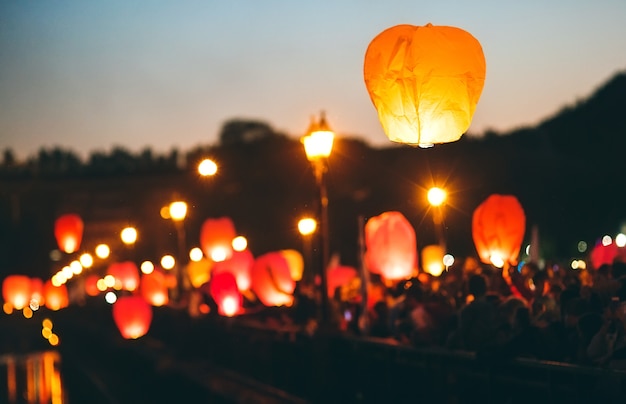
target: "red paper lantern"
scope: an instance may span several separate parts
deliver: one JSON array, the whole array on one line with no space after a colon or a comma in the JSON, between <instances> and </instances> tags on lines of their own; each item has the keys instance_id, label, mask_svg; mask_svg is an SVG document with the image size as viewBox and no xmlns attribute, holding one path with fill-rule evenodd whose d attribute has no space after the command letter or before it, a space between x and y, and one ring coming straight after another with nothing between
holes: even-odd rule
<instances>
[{"instance_id":1,"label":"red paper lantern","mask_svg":"<svg viewBox=\"0 0 626 404\"><path fill-rule=\"evenodd\" d=\"M93 297L93 296L97 296L100 292L100 291L97 286L98 280L100 279L98 275L93 274L89 274L85 279L85 290L86 294Z\"/></svg>"},{"instance_id":2,"label":"red paper lantern","mask_svg":"<svg viewBox=\"0 0 626 404\"><path fill-rule=\"evenodd\" d=\"M486 74L486 64L481 45L471 34L459 28L446 26L416 26L404 24L386 29L372 40L366 52L364 64L364 77L366 86L386 135L394 142L423 146L456 141L468 130L483 88Z\"/></svg>"},{"instance_id":3,"label":"red paper lantern","mask_svg":"<svg viewBox=\"0 0 626 404\"><path fill-rule=\"evenodd\" d=\"M253 264L251 273L252 277L252 282L251 289L262 303L266 306L280 306L285 305L290 306L293 302L293 294L295 287L295 282L292 278L288 263L284 257L280 252L269 252L257 258Z\"/></svg>"},{"instance_id":4,"label":"red paper lantern","mask_svg":"<svg viewBox=\"0 0 626 404\"><path fill-rule=\"evenodd\" d=\"M54 227L55 236L59 249L64 252L70 254L78 250L82 240L84 224L80 216L73 214L66 214L59 217L55 222L55 229Z\"/></svg>"},{"instance_id":5,"label":"red paper lantern","mask_svg":"<svg viewBox=\"0 0 626 404\"><path fill-rule=\"evenodd\" d=\"M231 272L235 277L239 291L243 292L249 290L251 286L251 270L254 263L254 256L248 249L241 251L234 251L230 259L221 262L217 262L213 265L212 272L213 276L214 276L223 272Z\"/></svg>"},{"instance_id":6,"label":"red paper lantern","mask_svg":"<svg viewBox=\"0 0 626 404\"><path fill-rule=\"evenodd\" d=\"M160 306L167 305L169 301L168 289L165 276L162 272L155 270L149 274L144 274L141 276L140 291L142 297L150 304L154 306Z\"/></svg>"},{"instance_id":7,"label":"red paper lantern","mask_svg":"<svg viewBox=\"0 0 626 404\"><path fill-rule=\"evenodd\" d=\"M138 288L140 279L139 270L134 262L130 261L120 262L111 264L108 269L107 273L115 278L117 283L119 281L121 284L121 289L132 291L136 290Z\"/></svg>"},{"instance_id":8,"label":"red paper lantern","mask_svg":"<svg viewBox=\"0 0 626 404\"><path fill-rule=\"evenodd\" d=\"M232 246L232 241L236 236L235 228L231 219L227 217L211 219L206 219L201 228L200 237L200 244L204 254L208 258L216 262L228 259L232 256L233 251Z\"/></svg>"},{"instance_id":9,"label":"red paper lantern","mask_svg":"<svg viewBox=\"0 0 626 404\"><path fill-rule=\"evenodd\" d=\"M44 296L43 291L44 283L42 279L38 278L31 278L31 295L30 300L37 302L38 305L44 305Z\"/></svg>"},{"instance_id":10,"label":"red paper lantern","mask_svg":"<svg viewBox=\"0 0 626 404\"><path fill-rule=\"evenodd\" d=\"M619 247L613 242L606 244L606 245L600 241L596 245L591 252L590 257L592 265L596 269L603 265L612 265L615 259L619 253Z\"/></svg>"},{"instance_id":11,"label":"red paper lantern","mask_svg":"<svg viewBox=\"0 0 626 404\"><path fill-rule=\"evenodd\" d=\"M390 211L369 219L365 226L366 253L365 258L367 266L372 273L376 273L389 280L398 280L411 277L417 266L417 248L415 231L409 222L400 212Z\"/></svg>"},{"instance_id":12,"label":"red paper lantern","mask_svg":"<svg viewBox=\"0 0 626 404\"><path fill-rule=\"evenodd\" d=\"M240 312L243 304L243 297L239 291L235 276L230 272L223 272L213 275L210 282L209 291L211 296L218 306L218 313L225 316L231 317Z\"/></svg>"},{"instance_id":13,"label":"red paper lantern","mask_svg":"<svg viewBox=\"0 0 626 404\"><path fill-rule=\"evenodd\" d=\"M121 296L113 305L112 312L115 323L123 337L127 339L136 339L146 334L150 327L152 319L152 307L140 296Z\"/></svg>"},{"instance_id":14,"label":"red paper lantern","mask_svg":"<svg viewBox=\"0 0 626 404\"><path fill-rule=\"evenodd\" d=\"M515 196L494 194L489 197L474 210L472 221L472 234L475 246L481 261L485 263L490 263L497 267L502 267L506 264L516 265L519 253L525 232L525 214L521 205Z\"/></svg>"},{"instance_id":15,"label":"red paper lantern","mask_svg":"<svg viewBox=\"0 0 626 404\"><path fill-rule=\"evenodd\" d=\"M44 301L45 306L51 310L55 311L67 307L69 303L68 291L66 285L64 284L55 287L49 279L44 285L43 289Z\"/></svg>"},{"instance_id":16,"label":"red paper lantern","mask_svg":"<svg viewBox=\"0 0 626 404\"><path fill-rule=\"evenodd\" d=\"M4 301L11 304L13 308L20 310L29 305L31 294L31 280L28 276L22 275L9 275L4 280L2 286L2 293Z\"/></svg>"},{"instance_id":17,"label":"red paper lantern","mask_svg":"<svg viewBox=\"0 0 626 404\"><path fill-rule=\"evenodd\" d=\"M352 267L346 266L335 266L337 267L330 268L327 275L328 277L328 288L327 292L329 297L332 297L336 289L343 286L347 285L354 279L358 277L358 273L356 269Z\"/></svg>"}]
</instances>

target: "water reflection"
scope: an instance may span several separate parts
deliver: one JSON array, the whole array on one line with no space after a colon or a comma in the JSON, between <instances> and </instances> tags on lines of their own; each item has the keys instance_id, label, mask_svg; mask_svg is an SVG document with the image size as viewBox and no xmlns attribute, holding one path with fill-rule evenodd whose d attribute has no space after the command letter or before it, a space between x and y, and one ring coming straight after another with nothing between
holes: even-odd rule
<instances>
[{"instance_id":1,"label":"water reflection","mask_svg":"<svg viewBox=\"0 0 626 404\"><path fill-rule=\"evenodd\" d=\"M6 392L2 392L0 396L0 402L4 402L5 396L7 404L58 404L67 403L62 384L60 367L61 363L60 353L54 351L47 351L15 356L11 354L0 356L0 372L6 375L6 387L0 382L0 388L6 388Z\"/></svg>"}]
</instances>

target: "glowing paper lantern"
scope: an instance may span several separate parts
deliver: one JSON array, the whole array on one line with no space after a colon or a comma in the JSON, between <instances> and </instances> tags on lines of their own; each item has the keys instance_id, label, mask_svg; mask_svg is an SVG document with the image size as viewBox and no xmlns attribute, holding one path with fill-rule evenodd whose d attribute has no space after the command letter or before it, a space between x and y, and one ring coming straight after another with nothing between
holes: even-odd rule
<instances>
[{"instance_id":1,"label":"glowing paper lantern","mask_svg":"<svg viewBox=\"0 0 626 404\"><path fill-rule=\"evenodd\" d=\"M293 294L295 287L295 282L292 278L288 263L284 257L280 252L272 252L259 256L255 261L251 269L252 282L251 289L264 306L280 306L285 305L290 306L293 302Z\"/></svg>"},{"instance_id":2,"label":"glowing paper lantern","mask_svg":"<svg viewBox=\"0 0 626 404\"><path fill-rule=\"evenodd\" d=\"M22 275L9 275L4 280L2 286L2 294L4 301L11 304L13 308L20 310L29 305L31 294L31 280L28 276Z\"/></svg>"},{"instance_id":3,"label":"glowing paper lantern","mask_svg":"<svg viewBox=\"0 0 626 404\"><path fill-rule=\"evenodd\" d=\"M111 264L108 268L107 273L115 278L121 285L121 289L132 291L136 290L138 288L140 279L140 274L139 270L137 266L134 262L130 261L124 261Z\"/></svg>"},{"instance_id":4,"label":"glowing paper lantern","mask_svg":"<svg viewBox=\"0 0 626 404\"><path fill-rule=\"evenodd\" d=\"M239 291L244 292L249 290L251 286L251 269L254 263L254 256L248 249L241 251L234 251L230 259L220 262L214 263L211 273L214 275L224 272L231 272L235 277Z\"/></svg>"},{"instance_id":5,"label":"glowing paper lantern","mask_svg":"<svg viewBox=\"0 0 626 404\"><path fill-rule=\"evenodd\" d=\"M430 245L423 248L421 254L421 265L424 272L428 273L434 276L440 276L445 268L443 261L443 259L445 252L443 247L439 245Z\"/></svg>"},{"instance_id":6,"label":"glowing paper lantern","mask_svg":"<svg viewBox=\"0 0 626 404\"><path fill-rule=\"evenodd\" d=\"M598 242L591 252L590 257L592 265L596 269L605 264L612 265L619 252L619 248L616 243L612 242L606 245L602 242Z\"/></svg>"},{"instance_id":7,"label":"glowing paper lantern","mask_svg":"<svg viewBox=\"0 0 626 404\"><path fill-rule=\"evenodd\" d=\"M470 33L458 28L428 24L424 26L399 25L386 29L372 40L365 54L364 69L365 83L371 99L378 112L379 119L386 134L391 141L423 146L456 141L468 130L483 88L486 72L486 64L481 45Z\"/></svg>"},{"instance_id":8,"label":"glowing paper lantern","mask_svg":"<svg viewBox=\"0 0 626 404\"><path fill-rule=\"evenodd\" d=\"M153 306L162 306L168 304L169 300L168 289L166 282L165 276L161 271L155 270L149 274L144 274L141 276L140 291L141 296L150 304Z\"/></svg>"},{"instance_id":9,"label":"glowing paper lantern","mask_svg":"<svg viewBox=\"0 0 626 404\"><path fill-rule=\"evenodd\" d=\"M55 226L54 230L55 236L59 249L64 252L69 254L79 250L82 239L84 224L80 216L73 214L66 214L59 217L55 222Z\"/></svg>"},{"instance_id":10,"label":"glowing paper lantern","mask_svg":"<svg viewBox=\"0 0 626 404\"><path fill-rule=\"evenodd\" d=\"M390 211L369 219L365 225L365 234L366 250L365 259L367 266L372 273L379 274L389 280L398 280L410 277L417 265L417 251L415 231L409 222L400 212Z\"/></svg>"},{"instance_id":11,"label":"glowing paper lantern","mask_svg":"<svg viewBox=\"0 0 626 404\"><path fill-rule=\"evenodd\" d=\"M38 278L31 278L31 295L30 300L35 302L39 305L43 305L44 301L43 289L44 283L42 279Z\"/></svg>"},{"instance_id":12,"label":"glowing paper lantern","mask_svg":"<svg viewBox=\"0 0 626 404\"><path fill-rule=\"evenodd\" d=\"M229 272L221 272L212 276L209 289L210 294L218 306L218 313L222 315L230 317L240 312L243 302L243 298L238 288L235 276Z\"/></svg>"},{"instance_id":13,"label":"glowing paper lantern","mask_svg":"<svg viewBox=\"0 0 626 404\"><path fill-rule=\"evenodd\" d=\"M201 228L200 237L200 244L203 251L204 255L214 261L222 261L228 259L232 256L232 240L236 237L236 233L234 225L231 219L227 217L211 219L206 219Z\"/></svg>"},{"instance_id":14,"label":"glowing paper lantern","mask_svg":"<svg viewBox=\"0 0 626 404\"><path fill-rule=\"evenodd\" d=\"M328 278L327 292L329 297L332 297L336 289L343 286L348 285L353 279L357 278L358 274L357 270L355 268L347 266L336 266L329 269L327 274Z\"/></svg>"},{"instance_id":15,"label":"glowing paper lantern","mask_svg":"<svg viewBox=\"0 0 626 404\"><path fill-rule=\"evenodd\" d=\"M44 285L43 289L44 303L47 308L54 311L59 310L68 306L69 302L68 291L66 285L62 284L58 286L54 286L49 279Z\"/></svg>"},{"instance_id":16,"label":"glowing paper lantern","mask_svg":"<svg viewBox=\"0 0 626 404\"><path fill-rule=\"evenodd\" d=\"M506 264L516 265L519 253L525 232L525 214L521 205L515 196L494 194L489 197L474 210L472 221L472 237L480 260L484 263L492 264L497 267L502 267Z\"/></svg>"},{"instance_id":17,"label":"glowing paper lantern","mask_svg":"<svg viewBox=\"0 0 626 404\"><path fill-rule=\"evenodd\" d=\"M212 269L214 263L206 258L203 258L198 261L191 261L187 264L186 268L187 274L191 284L194 288L198 288L209 281L211 277Z\"/></svg>"},{"instance_id":18,"label":"glowing paper lantern","mask_svg":"<svg viewBox=\"0 0 626 404\"><path fill-rule=\"evenodd\" d=\"M122 296L112 305L112 312L114 321L122 336L127 339L136 339L146 334L149 330L152 319L152 308L141 296Z\"/></svg>"},{"instance_id":19,"label":"glowing paper lantern","mask_svg":"<svg viewBox=\"0 0 626 404\"><path fill-rule=\"evenodd\" d=\"M97 285L99 278L100 277L94 274L89 274L85 279L85 290L86 294L93 297L98 295L100 292Z\"/></svg>"},{"instance_id":20,"label":"glowing paper lantern","mask_svg":"<svg viewBox=\"0 0 626 404\"><path fill-rule=\"evenodd\" d=\"M304 268L304 260L302 255L299 251L291 249L281 250L280 253L284 256L288 263L292 278L295 281L300 281L302 277Z\"/></svg>"}]
</instances>

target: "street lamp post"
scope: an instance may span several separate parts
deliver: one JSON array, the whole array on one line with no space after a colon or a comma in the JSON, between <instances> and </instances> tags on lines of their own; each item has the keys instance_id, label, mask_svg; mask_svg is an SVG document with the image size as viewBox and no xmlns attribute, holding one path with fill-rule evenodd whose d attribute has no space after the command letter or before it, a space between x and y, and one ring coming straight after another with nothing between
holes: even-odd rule
<instances>
[{"instance_id":1,"label":"street lamp post","mask_svg":"<svg viewBox=\"0 0 626 404\"><path fill-rule=\"evenodd\" d=\"M186 237L184 226L184 222L187 212L187 204L182 201L174 201L169 206L169 214L175 225L177 232L177 241L178 245L177 252L178 255L176 264L174 269L176 280L176 287L174 290L173 297L175 301L179 300L183 290L184 290L182 265L183 261L183 257L185 253Z\"/></svg>"},{"instance_id":2,"label":"street lamp post","mask_svg":"<svg viewBox=\"0 0 626 404\"><path fill-rule=\"evenodd\" d=\"M309 283L314 284L314 277L312 271L312 266L311 262L312 258L312 251L311 240L312 234L316 231L317 227L317 221L312 218L306 217L299 220L298 225L298 229L302 237L303 243L303 250L305 258L305 272L304 279Z\"/></svg>"},{"instance_id":3,"label":"street lamp post","mask_svg":"<svg viewBox=\"0 0 626 404\"><path fill-rule=\"evenodd\" d=\"M313 119L307 133L302 140L307 158L312 164L319 193L320 209L319 218L321 245L321 265L320 272L321 290L320 323L327 324L329 319L329 301L327 291L327 267L329 260L329 236L328 213L328 200L325 176L328 166L328 158L332 150L334 138L334 133L330 128L326 121L324 112L322 112L318 121Z\"/></svg>"},{"instance_id":4,"label":"street lamp post","mask_svg":"<svg viewBox=\"0 0 626 404\"><path fill-rule=\"evenodd\" d=\"M444 189L437 187L433 187L428 190L427 198L433 210L433 221L437 238L438 244L443 250L445 253L446 246L445 240L443 232L443 205L445 202L447 197L447 193Z\"/></svg>"}]
</instances>

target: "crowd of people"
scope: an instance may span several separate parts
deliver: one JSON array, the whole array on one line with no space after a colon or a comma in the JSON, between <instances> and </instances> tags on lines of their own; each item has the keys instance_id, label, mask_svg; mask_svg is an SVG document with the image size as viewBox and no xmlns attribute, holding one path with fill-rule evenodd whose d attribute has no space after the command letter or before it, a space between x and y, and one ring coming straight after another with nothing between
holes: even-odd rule
<instances>
[{"instance_id":1,"label":"crowd of people","mask_svg":"<svg viewBox=\"0 0 626 404\"><path fill-rule=\"evenodd\" d=\"M455 350L473 351L480 355L497 355L501 357L525 357L626 370L626 263L616 261L611 265L604 265L597 269L574 270L556 265L547 265L543 268L531 263L499 269L482 265L470 260L465 265L443 273L439 278L423 273L414 278L390 283L375 275L370 275L367 297L367 304L363 304L361 289L358 282L338 288L330 301L331 323L344 332L370 336L419 347L437 346ZM296 323L306 317L309 291L303 286L298 292L294 309Z\"/></svg>"}]
</instances>

